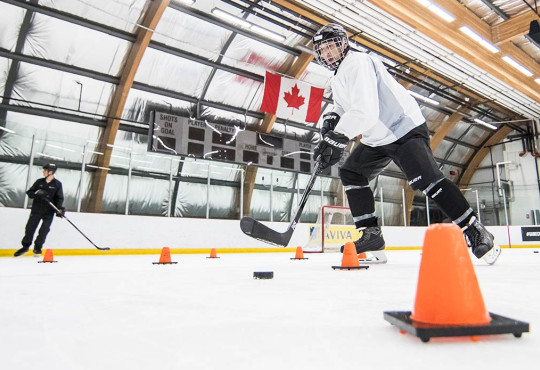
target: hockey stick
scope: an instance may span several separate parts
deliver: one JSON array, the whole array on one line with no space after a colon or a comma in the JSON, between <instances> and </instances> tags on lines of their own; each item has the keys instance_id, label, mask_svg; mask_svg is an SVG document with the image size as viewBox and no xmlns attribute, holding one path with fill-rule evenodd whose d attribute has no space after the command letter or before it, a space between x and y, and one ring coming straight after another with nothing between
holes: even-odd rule
<instances>
[{"instance_id":1,"label":"hockey stick","mask_svg":"<svg viewBox=\"0 0 540 370\"><path fill-rule=\"evenodd\" d=\"M108 247L99 247L91 240L72 222L64 215L61 217L65 219L91 243L96 249L101 250L110 250L110 248ZM47 201L49 204L56 212L61 214L62 213L53 203L48 200Z\"/></svg>"},{"instance_id":2,"label":"hockey stick","mask_svg":"<svg viewBox=\"0 0 540 370\"><path fill-rule=\"evenodd\" d=\"M304 207L307 202L308 197L314 185L317 174L320 171L321 163L319 158L315 163L315 167L310 179L301 198L297 209L293 219L289 225L286 231L281 233L269 228L257 220L247 217L243 217L240 222L240 229L247 235L254 238L274 245L286 247L290 240L297 224L301 216Z\"/></svg>"}]
</instances>

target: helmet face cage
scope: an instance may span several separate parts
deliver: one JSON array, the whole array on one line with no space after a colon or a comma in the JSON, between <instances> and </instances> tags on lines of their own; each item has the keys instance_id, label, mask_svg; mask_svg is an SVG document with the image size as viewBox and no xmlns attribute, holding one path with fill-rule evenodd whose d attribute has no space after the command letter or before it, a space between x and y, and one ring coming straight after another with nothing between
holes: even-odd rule
<instances>
[{"instance_id":1,"label":"helmet face cage","mask_svg":"<svg viewBox=\"0 0 540 370\"><path fill-rule=\"evenodd\" d=\"M316 60L323 66L331 70L336 70L344 58L348 48L348 38L345 29L341 26L337 24L330 24L323 27L313 36L313 44Z\"/></svg>"}]
</instances>

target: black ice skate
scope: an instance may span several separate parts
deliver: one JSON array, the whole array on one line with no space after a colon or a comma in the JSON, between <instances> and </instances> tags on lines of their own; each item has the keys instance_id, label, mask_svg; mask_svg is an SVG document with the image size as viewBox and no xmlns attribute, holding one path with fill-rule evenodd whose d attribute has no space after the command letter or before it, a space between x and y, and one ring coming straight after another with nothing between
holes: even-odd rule
<instances>
[{"instance_id":1,"label":"black ice skate","mask_svg":"<svg viewBox=\"0 0 540 370\"><path fill-rule=\"evenodd\" d=\"M30 247L23 247L21 248L14 253L14 257L17 257L23 255L28 252L29 248Z\"/></svg>"},{"instance_id":2,"label":"black ice skate","mask_svg":"<svg viewBox=\"0 0 540 370\"><path fill-rule=\"evenodd\" d=\"M42 255L42 251L41 249L37 249L35 247L33 251L34 257L40 257Z\"/></svg>"},{"instance_id":3,"label":"black ice skate","mask_svg":"<svg viewBox=\"0 0 540 370\"><path fill-rule=\"evenodd\" d=\"M465 238L469 247L471 247L473 253L477 258L482 259L490 265L495 263L501 253L501 249L500 246L494 244L494 237L474 216L469 223L464 229Z\"/></svg>"},{"instance_id":4,"label":"black ice skate","mask_svg":"<svg viewBox=\"0 0 540 370\"><path fill-rule=\"evenodd\" d=\"M367 227L362 230L362 235L359 239L354 242L356 248L357 254L369 252L374 257L363 260L360 262L369 263L386 263L387 259L386 255L384 251L385 247L385 242L382 233L381 228L377 226L373 227ZM342 245L340 250L343 254L344 247Z\"/></svg>"}]
</instances>

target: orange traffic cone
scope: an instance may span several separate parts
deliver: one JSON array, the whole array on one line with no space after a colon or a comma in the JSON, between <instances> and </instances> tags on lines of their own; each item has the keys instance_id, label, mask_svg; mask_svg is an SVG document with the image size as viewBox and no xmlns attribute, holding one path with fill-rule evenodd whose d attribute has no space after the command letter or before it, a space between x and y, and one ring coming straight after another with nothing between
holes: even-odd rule
<instances>
[{"instance_id":1,"label":"orange traffic cone","mask_svg":"<svg viewBox=\"0 0 540 370\"><path fill-rule=\"evenodd\" d=\"M411 318L417 322L441 325L487 325L491 320L483 299L462 231L456 224L434 224L427 229L425 236L417 288L415 305Z\"/></svg>"},{"instance_id":2,"label":"orange traffic cone","mask_svg":"<svg viewBox=\"0 0 540 370\"><path fill-rule=\"evenodd\" d=\"M210 254L210 256L206 258L219 258L221 257L217 257L217 255L216 248L212 248Z\"/></svg>"},{"instance_id":3,"label":"orange traffic cone","mask_svg":"<svg viewBox=\"0 0 540 370\"><path fill-rule=\"evenodd\" d=\"M153 264L175 264L178 262L171 262L171 258L170 251L169 247L163 247L161 252L161 256L160 257L159 262L153 262Z\"/></svg>"},{"instance_id":4,"label":"orange traffic cone","mask_svg":"<svg viewBox=\"0 0 540 370\"><path fill-rule=\"evenodd\" d=\"M54 260L53 253L52 249L46 249L45 252L44 257L42 261L38 261L38 263L54 263L59 262Z\"/></svg>"},{"instance_id":5,"label":"orange traffic cone","mask_svg":"<svg viewBox=\"0 0 540 370\"><path fill-rule=\"evenodd\" d=\"M416 298L413 312L388 311L384 313L384 319L402 330L418 337L425 343L432 337L471 336L475 341L479 335L511 333L518 338L524 332L529 332L529 324L490 313L486 309L464 237L461 229L456 224L433 224L427 228L425 236L418 280Z\"/></svg>"},{"instance_id":6,"label":"orange traffic cone","mask_svg":"<svg viewBox=\"0 0 540 370\"><path fill-rule=\"evenodd\" d=\"M289 258L292 260L305 260L309 258L305 258L304 255L303 250L301 246L297 246L296 251L295 257L293 258Z\"/></svg>"},{"instance_id":7,"label":"orange traffic cone","mask_svg":"<svg viewBox=\"0 0 540 370\"><path fill-rule=\"evenodd\" d=\"M365 252L363 252L357 255L358 259L367 259L367 256Z\"/></svg>"},{"instance_id":8,"label":"orange traffic cone","mask_svg":"<svg viewBox=\"0 0 540 370\"><path fill-rule=\"evenodd\" d=\"M354 269L366 269L370 266L360 266L359 263L358 257L354 243L350 242L345 244L343 253L341 266L332 266L333 269L345 269L349 270Z\"/></svg>"}]
</instances>

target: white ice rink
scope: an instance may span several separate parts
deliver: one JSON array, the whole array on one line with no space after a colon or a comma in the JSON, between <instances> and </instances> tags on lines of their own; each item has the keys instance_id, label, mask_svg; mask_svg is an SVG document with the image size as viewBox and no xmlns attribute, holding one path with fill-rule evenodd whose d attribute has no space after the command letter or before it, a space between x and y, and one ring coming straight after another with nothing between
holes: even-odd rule
<instances>
[{"instance_id":1,"label":"white ice rink","mask_svg":"<svg viewBox=\"0 0 540 370\"><path fill-rule=\"evenodd\" d=\"M532 249L504 250L496 265L490 267L475 259L474 264L487 309L491 312L530 323L531 331L518 339L512 335L482 336L477 343L465 338L433 339L427 344L415 337L403 334L383 319L383 311L403 310L408 312L413 308L421 251L389 251L387 265L373 265L366 271L333 271L331 265L340 265L341 254L309 254L306 261L292 261L290 253L238 254L219 254L220 259L207 259L205 255L172 255L176 265L152 265L160 256L97 256L55 257L58 263L44 264L32 257L0 259L0 370L32 369L310 369L412 369L447 370L482 369L540 369L540 255ZM253 271L274 271L274 280L253 280Z\"/></svg>"}]
</instances>

